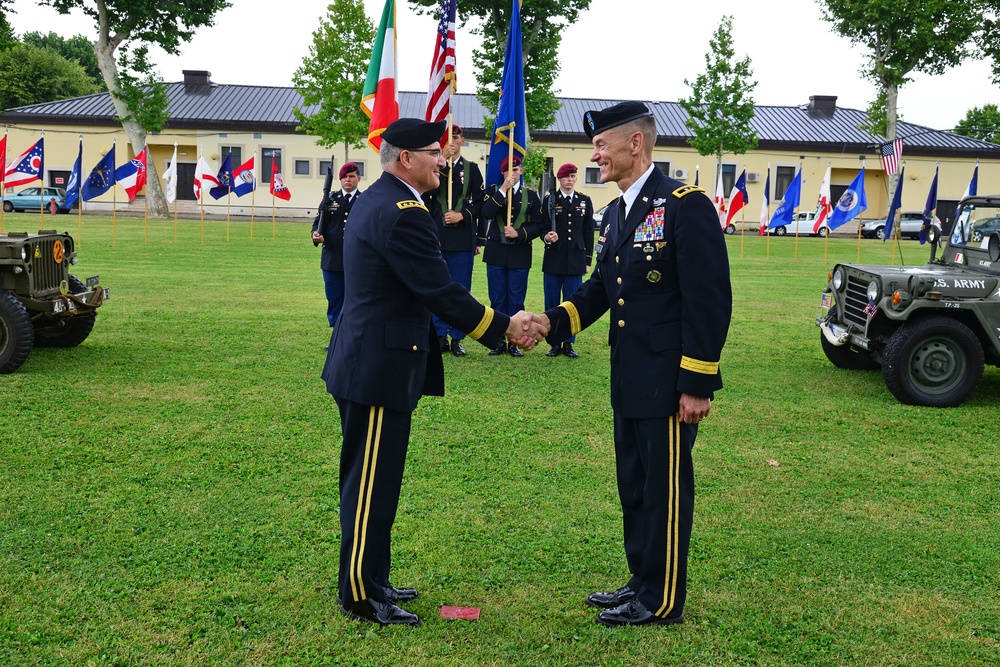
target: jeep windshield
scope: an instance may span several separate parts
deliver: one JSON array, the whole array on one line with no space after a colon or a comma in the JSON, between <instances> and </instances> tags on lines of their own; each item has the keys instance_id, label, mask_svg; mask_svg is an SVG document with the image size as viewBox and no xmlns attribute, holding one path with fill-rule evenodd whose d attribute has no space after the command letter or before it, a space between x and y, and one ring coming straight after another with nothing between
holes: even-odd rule
<instances>
[{"instance_id":1,"label":"jeep windshield","mask_svg":"<svg viewBox=\"0 0 1000 667\"><path fill-rule=\"evenodd\" d=\"M1000 231L1000 200L991 197L987 199L987 203L980 201L964 201L956 211L955 222L951 230L950 243L954 245L971 245L985 248L991 235Z\"/></svg>"}]
</instances>

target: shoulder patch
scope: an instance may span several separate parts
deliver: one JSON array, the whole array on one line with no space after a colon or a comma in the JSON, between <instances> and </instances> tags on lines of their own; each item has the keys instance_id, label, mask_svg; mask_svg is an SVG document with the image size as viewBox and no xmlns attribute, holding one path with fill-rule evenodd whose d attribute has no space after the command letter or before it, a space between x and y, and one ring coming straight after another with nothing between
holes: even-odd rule
<instances>
[{"instance_id":1,"label":"shoulder patch","mask_svg":"<svg viewBox=\"0 0 1000 667\"><path fill-rule=\"evenodd\" d=\"M428 211L425 205L421 202L417 200L405 200L403 201L397 202L397 206L400 210L404 210L412 208L419 208Z\"/></svg>"},{"instance_id":2,"label":"shoulder patch","mask_svg":"<svg viewBox=\"0 0 1000 667\"><path fill-rule=\"evenodd\" d=\"M685 196L694 192L706 192L703 188L693 185L686 185L677 189L672 193L674 197L681 198Z\"/></svg>"}]
</instances>

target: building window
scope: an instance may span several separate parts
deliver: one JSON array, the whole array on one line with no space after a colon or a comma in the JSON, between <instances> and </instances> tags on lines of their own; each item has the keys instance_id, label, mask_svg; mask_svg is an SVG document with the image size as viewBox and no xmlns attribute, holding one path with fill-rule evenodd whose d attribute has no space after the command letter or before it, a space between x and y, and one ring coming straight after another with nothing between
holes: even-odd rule
<instances>
[{"instance_id":1,"label":"building window","mask_svg":"<svg viewBox=\"0 0 1000 667\"><path fill-rule=\"evenodd\" d=\"M597 167L585 167L585 178L584 180L586 185L597 185L601 184L600 177L600 169Z\"/></svg>"},{"instance_id":2,"label":"building window","mask_svg":"<svg viewBox=\"0 0 1000 667\"><path fill-rule=\"evenodd\" d=\"M220 162L224 162L227 156L230 156L230 160L231 168L235 170L239 166L243 164L241 147L233 146L221 146L220 151Z\"/></svg>"},{"instance_id":3,"label":"building window","mask_svg":"<svg viewBox=\"0 0 1000 667\"><path fill-rule=\"evenodd\" d=\"M295 175L302 176L308 176L310 173L310 161L306 159L296 159L294 162L294 171Z\"/></svg>"},{"instance_id":4,"label":"building window","mask_svg":"<svg viewBox=\"0 0 1000 667\"><path fill-rule=\"evenodd\" d=\"M794 178L797 167L785 166L778 166L775 171L774 192L774 202L782 201L786 191Z\"/></svg>"},{"instance_id":5,"label":"building window","mask_svg":"<svg viewBox=\"0 0 1000 667\"><path fill-rule=\"evenodd\" d=\"M264 179L270 181L272 169L272 164L274 164L277 171L281 172L281 149L277 148L261 148L261 174Z\"/></svg>"},{"instance_id":6,"label":"building window","mask_svg":"<svg viewBox=\"0 0 1000 667\"><path fill-rule=\"evenodd\" d=\"M318 163L319 167L318 172L319 177L325 178L328 170L332 168L333 164L331 160L326 160L320 159Z\"/></svg>"},{"instance_id":7,"label":"building window","mask_svg":"<svg viewBox=\"0 0 1000 667\"><path fill-rule=\"evenodd\" d=\"M654 161L653 163L664 175L670 177L674 177L670 170L671 163L668 161Z\"/></svg>"},{"instance_id":8,"label":"building window","mask_svg":"<svg viewBox=\"0 0 1000 667\"><path fill-rule=\"evenodd\" d=\"M366 173L366 161L360 160L351 160L356 164L358 168L359 177L364 180Z\"/></svg>"}]
</instances>

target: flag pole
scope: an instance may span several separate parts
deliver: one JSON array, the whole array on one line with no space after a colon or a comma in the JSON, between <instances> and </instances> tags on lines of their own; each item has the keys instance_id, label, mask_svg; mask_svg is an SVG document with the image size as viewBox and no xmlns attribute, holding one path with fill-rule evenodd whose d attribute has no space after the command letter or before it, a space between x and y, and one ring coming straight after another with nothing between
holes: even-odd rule
<instances>
[{"instance_id":1,"label":"flag pole","mask_svg":"<svg viewBox=\"0 0 1000 667\"><path fill-rule=\"evenodd\" d=\"M174 181L174 200L173 204L174 214L174 241L176 244L177 240L178 214L177 207L178 209L176 186L176 176L175 176ZM178 145L176 141L174 144L175 152L174 150L175 156L177 149ZM173 167L175 175L176 174L176 163Z\"/></svg>"},{"instance_id":2,"label":"flag pole","mask_svg":"<svg viewBox=\"0 0 1000 667\"><path fill-rule=\"evenodd\" d=\"M200 224L201 244L204 245L205 239L204 216L204 207L203 200L204 184L203 182L199 188L198 196L199 195L198 199L200 214ZM199 146L199 165L201 164L202 158L202 149L200 144ZM201 180L201 174L196 174L200 182ZM196 165L196 173L200 167Z\"/></svg>"},{"instance_id":3,"label":"flag pole","mask_svg":"<svg viewBox=\"0 0 1000 667\"><path fill-rule=\"evenodd\" d=\"M899 246L900 233L899 232L899 224L895 224L895 220L893 220L893 248L891 262L891 266L895 266L895 256L898 251L900 254L901 265L903 264L903 260ZM897 180L897 189L901 188L900 182L905 174L905 161L900 162L900 176ZM893 194L893 199L895 198L895 194ZM895 211L893 216L895 219Z\"/></svg>"},{"instance_id":4,"label":"flag pole","mask_svg":"<svg viewBox=\"0 0 1000 667\"><path fill-rule=\"evenodd\" d=\"M113 172L113 174L115 181L112 185L113 201L113 230L112 247L116 247L117 233L117 224L116 195L117 177ZM113 138L113 150L116 156L116 138ZM112 168L116 167L113 163Z\"/></svg>"},{"instance_id":5,"label":"flag pole","mask_svg":"<svg viewBox=\"0 0 1000 667\"><path fill-rule=\"evenodd\" d=\"M250 234L250 241L253 241L254 224L255 210L255 200L256 186L257 184L255 180L254 187L251 193L252 196L251 201L251 211ZM254 159L253 161L255 166L256 163L256 150L253 154Z\"/></svg>"},{"instance_id":6,"label":"flag pole","mask_svg":"<svg viewBox=\"0 0 1000 667\"><path fill-rule=\"evenodd\" d=\"M3 148L3 153L0 157L0 162L3 162L0 166L0 194L4 193L5 187L4 187L6 167L6 150L8 131L8 126L5 125L4 131ZM0 234L3 231L4 207L0 205Z\"/></svg>"},{"instance_id":7,"label":"flag pole","mask_svg":"<svg viewBox=\"0 0 1000 667\"><path fill-rule=\"evenodd\" d=\"M39 179L42 183L40 190L41 195L40 200L40 230L45 228L44 215L46 207L44 199L44 194L45 190L44 185L44 173L39 173ZM44 129L41 132L41 138L44 139Z\"/></svg>"},{"instance_id":8,"label":"flag pole","mask_svg":"<svg viewBox=\"0 0 1000 667\"><path fill-rule=\"evenodd\" d=\"M453 157L449 157L448 161L449 169L447 195L447 209L444 213L450 212L453 201L453 177L454 161ZM448 119L448 124L446 132L447 141L446 145L451 143L452 139L453 115L449 110Z\"/></svg>"},{"instance_id":9,"label":"flag pole","mask_svg":"<svg viewBox=\"0 0 1000 667\"><path fill-rule=\"evenodd\" d=\"M798 260L799 227L799 221L795 221L795 240L794 257L794 261ZM803 178L802 169L802 161L799 164L799 169L800 179ZM797 205L793 210L793 220L795 220L795 209L800 208ZM799 199L801 205L801 183L800 181Z\"/></svg>"},{"instance_id":10,"label":"flag pole","mask_svg":"<svg viewBox=\"0 0 1000 667\"><path fill-rule=\"evenodd\" d=\"M275 198L272 192L271 214L272 212L272 240L274 239L275 229Z\"/></svg>"},{"instance_id":11,"label":"flag pole","mask_svg":"<svg viewBox=\"0 0 1000 667\"><path fill-rule=\"evenodd\" d=\"M857 263L860 264L861 260L860 256L861 252L861 236L862 226L860 222L858 223L857 240ZM866 158L862 157L862 171L866 170L865 169L866 163Z\"/></svg>"},{"instance_id":12,"label":"flag pole","mask_svg":"<svg viewBox=\"0 0 1000 667\"><path fill-rule=\"evenodd\" d=\"M226 238L226 243L230 242L231 213L231 195L232 189L231 178L227 195L227 215Z\"/></svg>"},{"instance_id":13,"label":"flag pole","mask_svg":"<svg viewBox=\"0 0 1000 667\"><path fill-rule=\"evenodd\" d=\"M829 217L830 213L829 210L824 218L826 219L827 227L827 232L824 241L824 266L826 266L830 234ZM831 174L831 182L832 180L832 165L830 160L828 160L828 170ZM822 184L821 186L821 201L820 205L825 206L822 202Z\"/></svg>"},{"instance_id":14,"label":"flag pole","mask_svg":"<svg viewBox=\"0 0 1000 667\"><path fill-rule=\"evenodd\" d=\"M514 134L515 122L513 121L509 124L508 146L509 144L508 155L508 168L513 170ZM513 186L512 186L507 198L507 209L506 226L510 226L512 219L512 212Z\"/></svg>"},{"instance_id":15,"label":"flag pole","mask_svg":"<svg viewBox=\"0 0 1000 667\"><path fill-rule=\"evenodd\" d=\"M78 233L76 241L76 246L79 247L81 243L82 233L82 208L83 204L82 193L82 142L83 136L81 132L79 135L79 139L81 143L81 152L80 159L81 163L80 174L78 174L77 192L78 212Z\"/></svg>"}]
</instances>

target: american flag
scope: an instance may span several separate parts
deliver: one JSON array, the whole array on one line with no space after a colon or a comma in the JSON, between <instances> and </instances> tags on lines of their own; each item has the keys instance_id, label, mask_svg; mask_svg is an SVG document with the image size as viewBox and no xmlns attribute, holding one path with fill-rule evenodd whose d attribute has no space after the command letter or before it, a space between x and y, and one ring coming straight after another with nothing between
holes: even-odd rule
<instances>
[{"instance_id":1,"label":"american flag","mask_svg":"<svg viewBox=\"0 0 1000 667\"><path fill-rule=\"evenodd\" d=\"M431 122L436 122L447 118L450 111L450 98L455 89L456 82L455 73L456 56L455 52L456 0L442 0L440 19L437 30L436 40L429 82L425 120Z\"/></svg>"},{"instance_id":2,"label":"american flag","mask_svg":"<svg viewBox=\"0 0 1000 667\"><path fill-rule=\"evenodd\" d=\"M899 138L893 141L884 143L879 146L879 152L885 174L890 175L895 174L898 168L903 148L903 138Z\"/></svg>"},{"instance_id":3,"label":"american flag","mask_svg":"<svg viewBox=\"0 0 1000 667\"><path fill-rule=\"evenodd\" d=\"M878 309L873 298L869 298L867 305L864 307L863 312L870 318L874 317L877 313Z\"/></svg>"}]
</instances>

